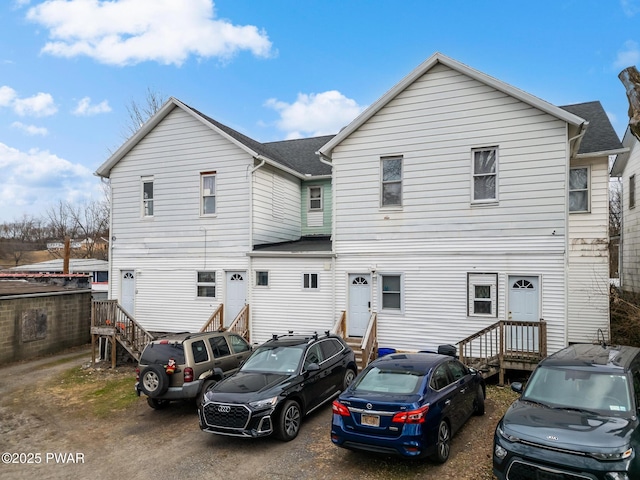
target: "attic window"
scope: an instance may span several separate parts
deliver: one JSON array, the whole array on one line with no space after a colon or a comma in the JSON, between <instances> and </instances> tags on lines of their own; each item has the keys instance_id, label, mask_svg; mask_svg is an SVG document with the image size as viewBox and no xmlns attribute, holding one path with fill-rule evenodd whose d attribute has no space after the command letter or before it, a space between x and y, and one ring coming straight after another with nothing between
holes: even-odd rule
<instances>
[{"instance_id":1,"label":"attic window","mask_svg":"<svg viewBox=\"0 0 640 480\"><path fill-rule=\"evenodd\" d=\"M473 194L472 201L478 203L494 202L498 199L497 192L498 154L497 147L477 149L472 151L473 184L472 186Z\"/></svg>"},{"instance_id":2,"label":"attic window","mask_svg":"<svg viewBox=\"0 0 640 480\"><path fill-rule=\"evenodd\" d=\"M383 157L381 160L382 175L381 188L381 206L385 207L402 206L402 157Z\"/></svg>"},{"instance_id":3,"label":"attic window","mask_svg":"<svg viewBox=\"0 0 640 480\"><path fill-rule=\"evenodd\" d=\"M323 210L322 186L312 186L308 188L308 194L309 202L308 207L309 211L320 210Z\"/></svg>"},{"instance_id":4,"label":"attic window","mask_svg":"<svg viewBox=\"0 0 640 480\"><path fill-rule=\"evenodd\" d=\"M636 203L636 197L635 193L636 189L636 183L635 174L630 176L629 181L629 208L634 208Z\"/></svg>"},{"instance_id":5,"label":"attic window","mask_svg":"<svg viewBox=\"0 0 640 480\"><path fill-rule=\"evenodd\" d=\"M569 212L589 212L589 171L587 167L571 168L570 170L569 187Z\"/></svg>"},{"instance_id":6,"label":"attic window","mask_svg":"<svg viewBox=\"0 0 640 480\"><path fill-rule=\"evenodd\" d=\"M201 215L212 215L216 213L216 190L215 186L216 172L208 172L204 173L201 173Z\"/></svg>"},{"instance_id":7,"label":"attic window","mask_svg":"<svg viewBox=\"0 0 640 480\"><path fill-rule=\"evenodd\" d=\"M141 177L142 203L142 217L152 217L154 214L154 181L153 177Z\"/></svg>"}]
</instances>

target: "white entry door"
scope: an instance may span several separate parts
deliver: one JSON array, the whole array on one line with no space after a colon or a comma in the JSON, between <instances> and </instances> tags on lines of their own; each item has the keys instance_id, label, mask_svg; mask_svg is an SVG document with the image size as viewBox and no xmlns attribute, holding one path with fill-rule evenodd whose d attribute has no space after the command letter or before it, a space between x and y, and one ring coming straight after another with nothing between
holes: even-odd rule
<instances>
[{"instance_id":1,"label":"white entry door","mask_svg":"<svg viewBox=\"0 0 640 480\"><path fill-rule=\"evenodd\" d=\"M362 337L365 335L371 312L371 278L369 274L349 274L349 305L347 315L347 335L350 337Z\"/></svg>"},{"instance_id":2,"label":"white entry door","mask_svg":"<svg viewBox=\"0 0 640 480\"><path fill-rule=\"evenodd\" d=\"M539 283L539 277L535 276L509 276L509 320L532 322L539 322L539 317L540 294ZM538 329L533 327L516 327L514 326L510 335L507 335L507 340L511 339L511 345L516 348L534 352L538 350Z\"/></svg>"},{"instance_id":3,"label":"white entry door","mask_svg":"<svg viewBox=\"0 0 640 480\"><path fill-rule=\"evenodd\" d=\"M120 304L131 316L135 317L135 274L134 270L121 270L121 287Z\"/></svg>"},{"instance_id":4,"label":"white entry door","mask_svg":"<svg viewBox=\"0 0 640 480\"><path fill-rule=\"evenodd\" d=\"M229 326L244 306L246 302L246 272L242 271L226 271L226 298L224 308L224 325Z\"/></svg>"}]
</instances>

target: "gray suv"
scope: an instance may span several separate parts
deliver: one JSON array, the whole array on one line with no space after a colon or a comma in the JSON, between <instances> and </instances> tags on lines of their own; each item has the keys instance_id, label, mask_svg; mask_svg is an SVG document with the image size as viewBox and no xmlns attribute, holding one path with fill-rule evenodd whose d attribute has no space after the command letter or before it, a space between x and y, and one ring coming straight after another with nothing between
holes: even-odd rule
<instances>
[{"instance_id":1,"label":"gray suv","mask_svg":"<svg viewBox=\"0 0 640 480\"><path fill-rule=\"evenodd\" d=\"M187 400L194 399L199 403L206 392L218 381L234 373L245 359L251 354L252 348L241 335L226 331L220 332L186 333L170 334L154 340L145 347L137 369L135 389L137 394L145 393L149 406L155 409L165 408L171 400Z\"/></svg>"}]
</instances>

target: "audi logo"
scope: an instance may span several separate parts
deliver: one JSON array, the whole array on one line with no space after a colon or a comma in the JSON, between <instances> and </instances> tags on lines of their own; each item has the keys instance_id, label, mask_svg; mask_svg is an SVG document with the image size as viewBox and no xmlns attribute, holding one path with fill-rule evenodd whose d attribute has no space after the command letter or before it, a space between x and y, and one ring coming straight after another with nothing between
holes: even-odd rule
<instances>
[{"instance_id":1,"label":"audi logo","mask_svg":"<svg viewBox=\"0 0 640 480\"><path fill-rule=\"evenodd\" d=\"M231 407L226 405L221 405L217 408L220 413L228 413L231 411Z\"/></svg>"}]
</instances>

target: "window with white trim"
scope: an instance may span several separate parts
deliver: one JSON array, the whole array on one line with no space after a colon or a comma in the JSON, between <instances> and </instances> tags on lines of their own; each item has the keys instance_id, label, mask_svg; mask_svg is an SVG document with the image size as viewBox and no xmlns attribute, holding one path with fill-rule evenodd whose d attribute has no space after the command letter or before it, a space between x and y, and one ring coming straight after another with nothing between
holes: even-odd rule
<instances>
[{"instance_id":1,"label":"window with white trim","mask_svg":"<svg viewBox=\"0 0 640 480\"><path fill-rule=\"evenodd\" d=\"M497 285L498 275L495 273L468 273L468 316L497 317Z\"/></svg>"},{"instance_id":2,"label":"window with white trim","mask_svg":"<svg viewBox=\"0 0 640 480\"><path fill-rule=\"evenodd\" d=\"M256 271L256 286L268 286L269 284L269 280L268 271Z\"/></svg>"},{"instance_id":3,"label":"window with white trim","mask_svg":"<svg viewBox=\"0 0 640 480\"><path fill-rule=\"evenodd\" d=\"M381 179L381 206L385 207L394 206L402 206L402 167L403 157L385 157L381 158L381 168L382 172Z\"/></svg>"},{"instance_id":4,"label":"window with white trim","mask_svg":"<svg viewBox=\"0 0 640 480\"><path fill-rule=\"evenodd\" d=\"M216 213L216 187L215 189L216 172L205 172L201 174L201 215L212 215Z\"/></svg>"},{"instance_id":5,"label":"window with white trim","mask_svg":"<svg viewBox=\"0 0 640 480\"><path fill-rule=\"evenodd\" d=\"M494 202L498 200L497 189L498 161L498 147L479 148L472 150L472 167L473 171L472 192L472 199L474 203L490 202Z\"/></svg>"},{"instance_id":6,"label":"window with white trim","mask_svg":"<svg viewBox=\"0 0 640 480\"><path fill-rule=\"evenodd\" d=\"M322 186L310 186L308 189L308 211L321 211L323 208L323 190Z\"/></svg>"},{"instance_id":7,"label":"window with white trim","mask_svg":"<svg viewBox=\"0 0 640 480\"><path fill-rule=\"evenodd\" d=\"M569 212L589 212L589 169L586 167L570 168L569 189Z\"/></svg>"},{"instance_id":8,"label":"window with white trim","mask_svg":"<svg viewBox=\"0 0 640 480\"><path fill-rule=\"evenodd\" d=\"M304 273L303 276L303 289L318 289L319 287L319 277L317 273Z\"/></svg>"},{"instance_id":9,"label":"window with white trim","mask_svg":"<svg viewBox=\"0 0 640 480\"><path fill-rule=\"evenodd\" d=\"M382 274L381 273L380 278L382 305L382 310L391 310L402 311L402 275Z\"/></svg>"},{"instance_id":10,"label":"window with white trim","mask_svg":"<svg viewBox=\"0 0 640 480\"><path fill-rule=\"evenodd\" d=\"M197 271L197 297L202 297L211 298L216 297L216 271Z\"/></svg>"},{"instance_id":11,"label":"window with white trim","mask_svg":"<svg viewBox=\"0 0 640 480\"><path fill-rule=\"evenodd\" d=\"M635 174L630 176L629 181L629 208L634 208L636 203L636 179Z\"/></svg>"},{"instance_id":12,"label":"window with white trim","mask_svg":"<svg viewBox=\"0 0 640 480\"><path fill-rule=\"evenodd\" d=\"M141 180L142 206L142 217L152 217L154 214L154 181L153 177L142 177Z\"/></svg>"}]
</instances>

